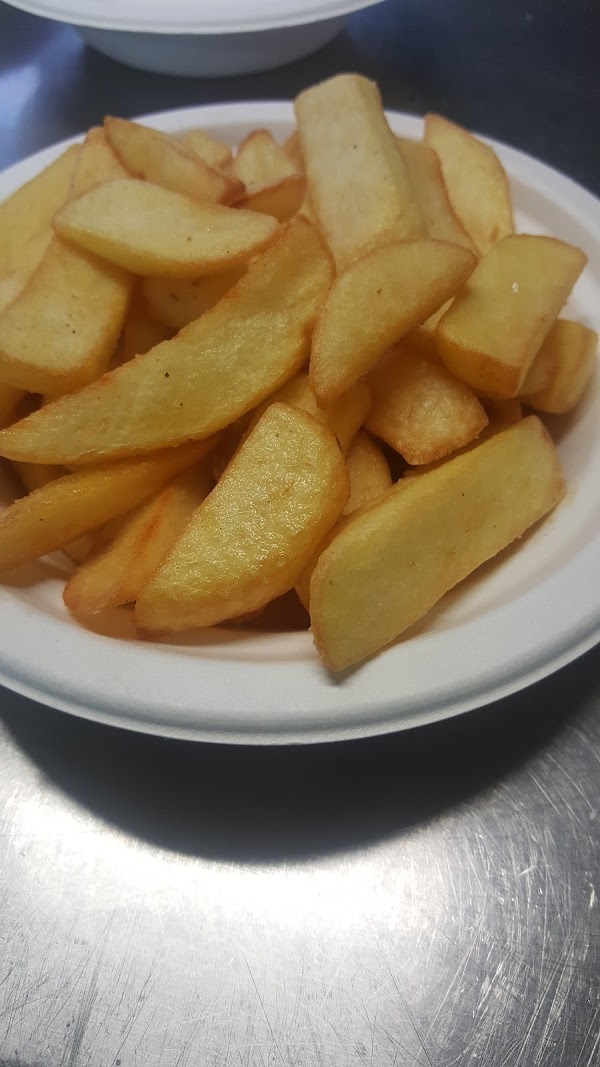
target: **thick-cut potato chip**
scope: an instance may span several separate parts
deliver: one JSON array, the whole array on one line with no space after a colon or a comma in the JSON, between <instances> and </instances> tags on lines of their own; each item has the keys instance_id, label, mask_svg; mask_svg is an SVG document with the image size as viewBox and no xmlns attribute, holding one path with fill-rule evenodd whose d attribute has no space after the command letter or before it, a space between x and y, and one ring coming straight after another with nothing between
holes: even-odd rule
<instances>
[{"instance_id":1,"label":"thick-cut potato chip","mask_svg":"<svg viewBox=\"0 0 600 1067\"><path fill-rule=\"evenodd\" d=\"M109 116L104 119L104 127L110 143L129 172L133 175L202 201L230 204L244 193L244 185L233 177L208 165L196 155L186 150L182 145L166 135L152 129L124 119Z\"/></svg>"},{"instance_id":2,"label":"thick-cut potato chip","mask_svg":"<svg viewBox=\"0 0 600 1067\"><path fill-rule=\"evenodd\" d=\"M254 130L241 144L231 167L231 173L244 183L246 192L239 202L240 207L274 216L280 221L286 221L297 212L302 202L306 187L306 181L302 172L297 170L288 155L267 130Z\"/></svg>"},{"instance_id":3,"label":"thick-cut potato chip","mask_svg":"<svg viewBox=\"0 0 600 1067\"><path fill-rule=\"evenodd\" d=\"M411 347L425 355L429 356L433 358L437 358L437 347L435 335L438 323L452 304L452 299L451 299L442 304L440 308L425 320L420 326L406 334L404 340L411 345Z\"/></svg>"},{"instance_id":4,"label":"thick-cut potato chip","mask_svg":"<svg viewBox=\"0 0 600 1067\"><path fill-rule=\"evenodd\" d=\"M487 424L488 418L482 406L471 390L451 375L441 363L414 350L407 342L394 346L383 358L368 378L373 400L372 407L365 424L369 431L379 437L398 452L411 464L426 464L438 460L474 440Z\"/></svg>"},{"instance_id":5,"label":"thick-cut potato chip","mask_svg":"<svg viewBox=\"0 0 600 1067\"><path fill-rule=\"evenodd\" d=\"M586 257L579 249L549 237L524 235L512 235L498 242L481 260L464 288L457 296L437 326L436 343L440 357L453 373L477 392L491 397L508 398L518 395L526 374L547 333L586 263Z\"/></svg>"},{"instance_id":6,"label":"thick-cut potato chip","mask_svg":"<svg viewBox=\"0 0 600 1067\"><path fill-rule=\"evenodd\" d=\"M63 601L77 617L85 618L107 608L133 602L155 574L166 555L185 528L195 510L211 490L213 484L206 461L200 466L195 466L181 474L169 485L152 498L123 519L115 535L108 544L92 554L70 579L63 592Z\"/></svg>"},{"instance_id":7,"label":"thick-cut potato chip","mask_svg":"<svg viewBox=\"0 0 600 1067\"><path fill-rule=\"evenodd\" d=\"M537 410L553 414L564 414L576 407L582 397L594 371L598 341L598 336L594 331L580 323L560 318L554 324L547 336L541 350L545 352L551 365L551 378L547 385L538 391L522 396L523 401Z\"/></svg>"},{"instance_id":8,"label":"thick-cut potato chip","mask_svg":"<svg viewBox=\"0 0 600 1067\"><path fill-rule=\"evenodd\" d=\"M556 505L563 495L564 485L553 444L539 420L534 415L428 473L399 484L364 511L351 519L323 553L311 577L310 610L314 640L321 655L331 670L338 671L358 663L387 645L425 614L451 588L517 538Z\"/></svg>"},{"instance_id":9,"label":"thick-cut potato chip","mask_svg":"<svg viewBox=\"0 0 600 1067\"><path fill-rule=\"evenodd\" d=\"M430 316L461 287L478 262L473 254L456 245L425 239L417 242L397 242L376 248L355 262L336 278L318 319L313 338L310 363L310 381L319 399L330 400L343 393L373 366L390 345Z\"/></svg>"},{"instance_id":10,"label":"thick-cut potato chip","mask_svg":"<svg viewBox=\"0 0 600 1067\"><path fill-rule=\"evenodd\" d=\"M36 490L12 504L0 515L0 570L9 569L62 547L89 531L96 529L111 519L131 510L181 471L207 454L214 445L214 439L166 450L161 454L99 466L93 469L70 473Z\"/></svg>"},{"instance_id":11,"label":"thick-cut potato chip","mask_svg":"<svg viewBox=\"0 0 600 1067\"><path fill-rule=\"evenodd\" d=\"M136 356L144 354L172 336L172 331L156 320L149 314L146 303L138 289L135 293L130 304L120 340L113 361L113 366L118 366L128 361Z\"/></svg>"},{"instance_id":12,"label":"thick-cut potato chip","mask_svg":"<svg viewBox=\"0 0 600 1067\"><path fill-rule=\"evenodd\" d=\"M400 240L414 240L425 236L425 225L395 139L386 120L377 86L363 77L355 75L340 75L304 91L296 98L295 108L311 203L320 227L330 245L339 271L377 245Z\"/></svg>"},{"instance_id":13,"label":"thick-cut potato chip","mask_svg":"<svg viewBox=\"0 0 600 1067\"><path fill-rule=\"evenodd\" d=\"M124 322L131 289L131 278L122 271L56 238L51 241L39 265L20 294L0 317L0 377L8 384L28 391L55 394L69 392L94 379L106 368Z\"/></svg>"},{"instance_id":14,"label":"thick-cut potato chip","mask_svg":"<svg viewBox=\"0 0 600 1067\"><path fill-rule=\"evenodd\" d=\"M149 631L179 630L212 625L257 609L292 588L312 551L335 521L346 502L349 486L345 463L334 435L306 413L281 404L271 405L235 456L217 486L196 512L190 524L136 604L136 622L141 629Z\"/></svg>"},{"instance_id":15,"label":"thick-cut potato chip","mask_svg":"<svg viewBox=\"0 0 600 1067\"><path fill-rule=\"evenodd\" d=\"M514 232L514 226L509 184L504 169L492 149L460 126L436 114L428 114L425 119L425 143L437 153L449 198L455 212L466 231L482 254L486 253L498 240Z\"/></svg>"},{"instance_id":16,"label":"thick-cut potato chip","mask_svg":"<svg viewBox=\"0 0 600 1067\"><path fill-rule=\"evenodd\" d=\"M124 321L131 290L131 279L121 271L54 237L50 240L20 292L0 316L0 377L12 387L59 396L93 380L106 370ZM107 143L102 129L91 129L74 157L67 199L84 194L97 181L121 175L124 170ZM37 250L33 247L31 267L37 257ZM36 238L43 246L45 238L43 233Z\"/></svg>"},{"instance_id":17,"label":"thick-cut potato chip","mask_svg":"<svg viewBox=\"0 0 600 1067\"><path fill-rule=\"evenodd\" d=\"M347 454L347 463L350 480L350 495L342 514L348 515L378 498L393 485L388 464L382 451L366 432L360 431L354 438Z\"/></svg>"},{"instance_id":18,"label":"thick-cut potato chip","mask_svg":"<svg viewBox=\"0 0 600 1067\"><path fill-rule=\"evenodd\" d=\"M319 403L312 389L306 372L302 371L261 404L253 417L251 425L255 425L262 414L271 403L278 402L306 411L327 427L336 435L343 452L347 452L357 432L367 416L371 406L371 395L367 384L362 381L358 382L347 391L335 400L324 404Z\"/></svg>"},{"instance_id":19,"label":"thick-cut potato chip","mask_svg":"<svg viewBox=\"0 0 600 1067\"><path fill-rule=\"evenodd\" d=\"M170 328L178 331L200 317L203 313L216 305L222 298L243 276L246 270L246 266L240 266L229 271L188 281L175 279L149 278L142 280L142 293L150 313L157 321Z\"/></svg>"},{"instance_id":20,"label":"thick-cut potato chip","mask_svg":"<svg viewBox=\"0 0 600 1067\"><path fill-rule=\"evenodd\" d=\"M304 163L302 153L300 138L297 129L289 135L283 143L282 147L297 173L304 173Z\"/></svg>"},{"instance_id":21,"label":"thick-cut potato chip","mask_svg":"<svg viewBox=\"0 0 600 1067\"><path fill-rule=\"evenodd\" d=\"M18 189L0 204L0 275L14 270L22 249L42 232L49 229L53 215L62 205L68 196L74 169L80 150L80 145L73 145L47 167L27 183Z\"/></svg>"},{"instance_id":22,"label":"thick-cut potato chip","mask_svg":"<svg viewBox=\"0 0 600 1067\"><path fill-rule=\"evenodd\" d=\"M72 180L66 202L77 198L91 189L96 185L110 180L128 178L128 172L114 152L102 127L93 127L87 133L76 161ZM56 212L64 205L58 204Z\"/></svg>"},{"instance_id":23,"label":"thick-cut potato chip","mask_svg":"<svg viewBox=\"0 0 600 1067\"><path fill-rule=\"evenodd\" d=\"M232 160L232 152L229 146L218 140L202 129L195 129L187 132L182 139L182 143L185 149L201 159L210 166L217 169L227 168Z\"/></svg>"},{"instance_id":24,"label":"thick-cut potato chip","mask_svg":"<svg viewBox=\"0 0 600 1067\"><path fill-rule=\"evenodd\" d=\"M0 316L23 290L25 286L41 262L52 240L53 234L49 227L41 231L20 248L13 258L11 269L0 277Z\"/></svg>"},{"instance_id":25,"label":"thick-cut potato chip","mask_svg":"<svg viewBox=\"0 0 600 1067\"><path fill-rule=\"evenodd\" d=\"M344 527L352 513L364 508L384 494L393 484L388 464L381 450L368 434L359 431L355 436L346 458L350 482L350 494L345 507L338 520L314 550L308 562L295 584L295 591L305 610L309 610L310 600L310 583L315 566L324 550Z\"/></svg>"},{"instance_id":26,"label":"thick-cut potato chip","mask_svg":"<svg viewBox=\"0 0 600 1067\"><path fill-rule=\"evenodd\" d=\"M311 330L329 287L333 270L329 253L316 229L305 219L297 219L286 226L259 259L255 260L237 286L215 307L170 340L113 371L88 387L49 405L0 433L0 453L10 458L50 462L81 463L143 453L189 440L206 437L239 418L296 373L307 357Z\"/></svg>"},{"instance_id":27,"label":"thick-cut potato chip","mask_svg":"<svg viewBox=\"0 0 600 1067\"><path fill-rule=\"evenodd\" d=\"M54 227L60 236L120 267L142 276L192 278L229 269L249 259L267 245L277 231L277 222L270 217L217 204L203 204L188 197L145 181L129 178L100 184L78 199L69 203L55 216Z\"/></svg>"},{"instance_id":28,"label":"thick-cut potato chip","mask_svg":"<svg viewBox=\"0 0 600 1067\"><path fill-rule=\"evenodd\" d=\"M472 252L477 252L474 244L458 219L450 202L444 181L438 156L434 150L423 143L402 137L397 137L398 146L407 169L408 175L425 221L427 236L433 239L458 244Z\"/></svg>"}]
</instances>

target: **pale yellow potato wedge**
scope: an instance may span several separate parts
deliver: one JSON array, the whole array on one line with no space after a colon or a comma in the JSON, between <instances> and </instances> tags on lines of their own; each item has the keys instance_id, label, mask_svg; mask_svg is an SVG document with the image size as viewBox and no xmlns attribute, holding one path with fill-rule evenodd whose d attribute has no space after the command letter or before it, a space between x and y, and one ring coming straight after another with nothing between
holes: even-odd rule
<instances>
[{"instance_id":1,"label":"pale yellow potato wedge","mask_svg":"<svg viewBox=\"0 0 600 1067\"><path fill-rule=\"evenodd\" d=\"M62 205L68 196L74 169L80 150L80 145L73 145L34 178L18 189L0 204L0 275L12 271L19 258L21 249L42 232L49 229L53 215Z\"/></svg>"},{"instance_id":2,"label":"pale yellow potato wedge","mask_svg":"<svg viewBox=\"0 0 600 1067\"><path fill-rule=\"evenodd\" d=\"M57 395L71 391L93 380L105 370L124 323L131 290L131 278L125 272L55 238L50 243L40 263L21 292L0 317L0 377L8 384L20 389Z\"/></svg>"},{"instance_id":3,"label":"pale yellow potato wedge","mask_svg":"<svg viewBox=\"0 0 600 1067\"><path fill-rule=\"evenodd\" d=\"M23 212L15 205L17 218L22 222L23 241L10 243L10 268L0 278L0 315L20 293L41 262L52 240L53 232L51 225L53 215L71 198L79 195L97 182L126 174L109 145L102 128L92 128L87 134L82 146L73 146L40 176L51 180L44 193L53 197L44 203L49 214L45 225L30 236L26 236L32 225L40 225L41 217L35 210L35 205L31 205L31 218L23 219ZM34 189L36 179L30 184Z\"/></svg>"},{"instance_id":4,"label":"pale yellow potato wedge","mask_svg":"<svg viewBox=\"0 0 600 1067\"><path fill-rule=\"evenodd\" d=\"M456 297L436 328L436 344L439 355L450 371L477 392L490 397L509 398L519 393L526 374L544 339L587 261L581 250L550 237L523 235L512 235L498 242L480 261L465 287Z\"/></svg>"},{"instance_id":5,"label":"pale yellow potato wedge","mask_svg":"<svg viewBox=\"0 0 600 1067\"><path fill-rule=\"evenodd\" d=\"M311 203L320 227L332 250L339 271L371 249L391 241L414 240L425 236L425 224L395 139L386 120L377 85L358 75L339 75L301 93L296 99L295 108Z\"/></svg>"},{"instance_id":6,"label":"pale yellow potato wedge","mask_svg":"<svg viewBox=\"0 0 600 1067\"><path fill-rule=\"evenodd\" d=\"M141 287L143 297L152 316L162 324L174 330L179 330L199 318L203 313L216 305L222 298L243 276L246 270L246 266L241 266L214 276L205 276L191 281L174 279L154 278L143 279Z\"/></svg>"},{"instance_id":7,"label":"pale yellow potato wedge","mask_svg":"<svg viewBox=\"0 0 600 1067\"><path fill-rule=\"evenodd\" d=\"M366 383L362 381L358 382L345 393L330 403L320 404L312 390L307 373L303 371L287 382L257 408L250 425L253 427L269 405L278 402L306 411L327 427L335 434L344 453L347 453L352 441L366 418L371 407L371 393Z\"/></svg>"},{"instance_id":8,"label":"pale yellow potato wedge","mask_svg":"<svg viewBox=\"0 0 600 1067\"><path fill-rule=\"evenodd\" d=\"M28 493L41 488L58 479L65 476L68 472L63 466L53 465L20 463L16 462L12 465L20 481ZM99 537L98 531L83 535L75 540L62 546L62 550L75 562L80 563L87 557Z\"/></svg>"},{"instance_id":9,"label":"pale yellow potato wedge","mask_svg":"<svg viewBox=\"0 0 600 1067\"><path fill-rule=\"evenodd\" d=\"M54 218L54 228L61 237L119 267L143 276L191 278L226 270L248 261L271 241L277 229L277 222L268 216L215 204L203 203L149 182L128 178L99 184L78 199L67 204Z\"/></svg>"},{"instance_id":10,"label":"pale yellow potato wedge","mask_svg":"<svg viewBox=\"0 0 600 1067\"><path fill-rule=\"evenodd\" d=\"M195 129L187 132L182 139L183 147L212 167L218 169L227 168L232 161L232 152L230 147L212 136L202 129Z\"/></svg>"},{"instance_id":11,"label":"pale yellow potato wedge","mask_svg":"<svg viewBox=\"0 0 600 1067\"><path fill-rule=\"evenodd\" d=\"M366 432L360 431L355 435L346 457L350 481L350 494L342 515L348 515L376 500L393 485L388 463L380 448Z\"/></svg>"},{"instance_id":12,"label":"pale yellow potato wedge","mask_svg":"<svg viewBox=\"0 0 600 1067\"><path fill-rule=\"evenodd\" d=\"M450 589L516 539L558 503L565 490L554 446L541 423L534 415L424 475L400 483L363 512L351 519L320 557L311 580L310 611L315 645L328 667L337 672L354 665L388 645L422 617Z\"/></svg>"},{"instance_id":13,"label":"pale yellow potato wedge","mask_svg":"<svg viewBox=\"0 0 600 1067\"><path fill-rule=\"evenodd\" d=\"M438 156L434 150L423 143L402 137L397 137L398 146L405 164L412 187L424 218L427 236L433 239L457 244L476 254L477 249L459 220L450 202L444 181Z\"/></svg>"},{"instance_id":14,"label":"pale yellow potato wedge","mask_svg":"<svg viewBox=\"0 0 600 1067\"><path fill-rule=\"evenodd\" d=\"M277 143L269 130L259 129L251 132L240 144L231 166L231 173L244 184L246 198L261 190L274 185L286 178L299 176L298 170L282 146Z\"/></svg>"},{"instance_id":15,"label":"pale yellow potato wedge","mask_svg":"<svg viewBox=\"0 0 600 1067\"><path fill-rule=\"evenodd\" d=\"M257 191L250 196L242 198L237 206L263 215L272 217L280 222L284 222L298 214L303 204L306 190L306 182L303 176L296 175L282 179L275 184Z\"/></svg>"},{"instance_id":16,"label":"pale yellow potato wedge","mask_svg":"<svg viewBox=\"0 0 600 1067\"><path fill-rule=\"evenodd\" d=\"M397 242L376 248L355 262L336 278L317 321L313 338L310 362L310 383L321 401L331 400L343 393L370 369L389 346L426 319L460 289L476 265L476 257L465 249L451 244L426 239L416 242Z\"/></svg>"},{"instance_id":17,"label":"pale yellow potato wedge","mask_svg":"<svg viewBox=\"0 0 600 1067\"><path fill-rule=\"evenodd\" d=\"M267 129L252 131L240 146L231 166L231 173L244 183L246 191L239 201L239 207L273 216L280 221L286 221L299 211L306 189L306 181L302 171L298 171L283 147L278 144Z\"/></svg>"},{"instance_id":18,"label":"pale yellow potato wedge","mask_svg":"<svg viewBox=\"0 0 600 1067\"><path fill-rule=\"evenodd\" d=\"M304 162L302 152L300 138L296 128L286 139L283 143L282 147L297 173L304 173Z\"/></svg>"},{"instance_id":19,"label":"pale yellow potato wedge","mask_svg":"<svg viewBox=\"0 0 600 1067\"><path fill-rule=\"evenodd\" d=\"M303 607L308 611L310 604L310 586L312 575L319 558L325 549L345 526L351 514L366 507L389 490L393 484L388 464L380 448L366 433L361 431L355 436L346 458L350 482L350 494L345 507L338 520L315 549L295 584L295 591Z\"/></svg>"},{"instance_id":20,"label":"pale yellow potato wedge","mask_svg":"<svg viewBox=\"0 0 600 1067\"><path fill-rule=\"evenodd\" d=\"M553 325L542 347L546 352L551 363L552 371L549 383L538 391L522 397L523 401L537 410L553 414L564 414L574 409L582 398L594 372L597 360L598 335L591 329L573 320L559 319Z\"/></svg>"},{"instance_id":21,"label":"pale yellow potato wedge","mask_svg":"<svg viewBox=\"0 0 600 1067\"><path fill-rule=\"evenodd\" d=\"M524 378L518 394L524 396L538 392L547 387L551 382L554 366L554 352L552 343L547 343L557 324L555 321L540 348L534 357Z\"/></svg>"},{"instance_id":22,"label":"pale yellow potato wedge","mask_svg":"<svg viewBox=\"0 0 600 1067\"><path fill-rule=\"evenodd\" d=\"M213 446L214 440L183 445L177 449L169 449L151 456L99 466L93 469L71 473L40 488L13 503L0 515L0 570L6 570L30 561L66 545L82 535L101 526L109 520L131 510L181 471L207 454Z\"/></svg>"},{"instance_id":23,"label":"pale yellow potato wedge","mask_svg":"<svg viewBox=\"0 0 600 1067\"><path fill-rule=\"evenodd\" d=\"M498 158L492 149L460 126L436 114L428 114L425 118L425 143L437 153L450 202L458 218L480 252L484 254L500 239L514 232L514 226L509 183L505 172Z\"/></svg>"},{"instance_id":24,"label":"pale yellow potato wedge","mask_svg":"<svg viewBox=\"0 0 600 1067\"><path fill-rule=\"evenodd\" d=\"M196 509L212 489L213 484L208 465L204 461L181 474L155 496L124 518L117 532L107 545L94 552L69 580L63 592L63 600L75 616L85 619L107 608L134 602L141 591L153 577L172 546L184 530Z\"/></svg>"},{"instance_id":25,"label":"pale yellow potato wedge","mask_svg":"<svg viewBox=\"0 0 600 1067\"><path fill-rule=\"evenodd\" d=\"M123 324L131 290L131 280L127 275L56 238L47 239L47 229L38 233L34 241L21 251L17 259L24 267L23 285L0 316L0 378L15 388L56 395L71 391L93 380L106 370ZM72 159L69 184L65 192L66 200L86 192L98 181L121 175L124 171L106 140L103 130L95 128L90 131ZM54 203L55 211L63 205Z\"/></svg>"},{"instance_id":26,"label":"pale yellow potato wedge","mask_svg":"<svg viewBox=\"0 0 600 1067\"><path fill-rule=\"evenodd\" d=\"M201 201L229 204L239 198L244 192L244 186L234 177L207 165L204 161L171 138L155 130L127 120L109 116L104 119L104 127L110 143L128 171L133 175Z\"/></svg>"},{"instance_id":27,"label":"pale yellow potato wedge","mask_svg":"<svg viewBox=\"0 0 600 1067\"><path fill-rule=\"evenodd\" d=\"M96 185L110 180L128 178L129 174L113 150L102 127L92 127L87 133L76 161L68 196L65 201L73 200L85 193ZM58 204L55 208L57 212L63 204Z\"/></svg>"},{"instance_id":28,"label":"pale yellow potato wedge","mask_svg":"<svg viewBox=\"0 0 600 1067\"><path fill-rule=\"evenodd\" d=\"M440 362L416 351L407 342L391 347L368 378L372 396L372 408L365 422L366 428L396 450L409 463L414 465L431 463L457 450L476 438L487 424L488 418L480 402L470 389L452 376Z\"/></svg>"},{"instance_id":29,"label":"pale yellow potato wedge","mask_svg":"<svg viewBox=\"0 0 600 1067\"><path fill-rule=\"evenodd\" d=\"M25 286L41 262L52 240L53 232L49 226L31 238L16 252L12 262L11 269L0 277L0 316L23 290Z\"/></svg>"},{"instance_id":30,"label":"pale yellow potato wedge","mask_svg":"<svg viewBox=\"0 0 600 1067\"><path fill-rule=\"evenodd\" d=\"M310 332L331 283L333 269L330 256L321 236L308 221L301 218L288 224L224 299L173 338L109 373L89 387L49 405L0 433L0 453L14 459L74 464L138 454L208 436L247 413L298 371L307 358Z\"/></svg>"},{"instance_id":31,"label":"pale yellow potato wedge","mask_svg":"<svg viewBox=\"0 0 600 1067\"><path fill-rule=\"evenodd\" d=\"M255 610L292 588L312 551L338 517L347 500L349 485L345 463L334 435L305 412L280 404L270 406L227 468L217 486L195 514L191 522L137 602L136 623L143 631L167 631L209 626Z\"/></svg>"},{"instance_id":32,"label":"pale yellow potato wedge","mask_svg":"<svg viewBox=\"0 0 600 1067\"><path fill-rule=\"evenodd\" d=\"M113 366L118 366L128 361L136 356L144 354L163 342L171 338L173 332L150 315L145 301L138 289L135 293L128 310L117 352L113 360Z\"/></svg>"},{"instance_id":33,"label":"pale yellow potato wedge","mask_svg":"<svg viewBox=\"0 0 600 1067\"><path fill-rule=\"evenodd\" d=\"M439 309L426 319L420 326L406 334L404 340L417 350L423 354L437 359L437 347L435 335L438 323L452 304L452 298L441 305Z\"/></svg>"}]
</instances>

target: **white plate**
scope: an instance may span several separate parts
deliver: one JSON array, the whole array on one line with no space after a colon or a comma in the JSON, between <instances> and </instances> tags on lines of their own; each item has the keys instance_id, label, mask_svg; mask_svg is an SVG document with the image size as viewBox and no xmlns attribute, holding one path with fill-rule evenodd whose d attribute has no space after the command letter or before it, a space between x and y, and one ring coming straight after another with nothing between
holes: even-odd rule
<instances>
[{"instance_id":1,"label":"white plate","mask_svg":"<svg viewBox=\"0 0 600 1067\"><path fill-rule=\"evenodd\" d=\"M312 742L380 734L448 717L505 696L544 677L600 641L600 390L597 378L576 415L553 424L568 485L567 497L551 517L527 536L517 550L509 550L448 596L411 635L343 678L335 679L320 665L309 634L252 634L218 629L184 640L150 643L133 640L129 611L117 608L100 633L87 630L71 621L60 599L66 565L61 555L21 570L11 586L0 586L0 681L13 689L51 706L105 723L181 738L247 743ZM600 203L582 188L543 164L512 149L494 145L510 174L519 230L551 234L584 248L590 260L566 310L598 330L600 302ZM170 133L201 125L233 145L253 127L269 126L279 138L292 130L293 110L288 103L248 103L175 111L146 117L145 121ZM0 175L0 198L5 196L51 160L65 145L57 145L28 159ZM388 116L395 131L411 136L421 134L421 120L393 113Z\"/></svg>"}]
</instances>

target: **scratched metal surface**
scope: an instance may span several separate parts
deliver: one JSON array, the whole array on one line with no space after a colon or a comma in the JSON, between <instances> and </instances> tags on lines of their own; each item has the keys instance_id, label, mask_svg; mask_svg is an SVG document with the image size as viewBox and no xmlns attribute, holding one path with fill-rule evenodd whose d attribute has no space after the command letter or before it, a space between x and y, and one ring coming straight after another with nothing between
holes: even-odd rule
<instances>
[{"instance_id":1,"label":"scratched metal surface","mask_svg":"<svg viewBox=\"0 0 600 1067\"><path fill-rule=\"evenodd\" d=\"M355 1067L595 1067L600 1061L600 833L600 649L560 673L520 695L451 722L386 739L297 750L251 750L197 746L135 736L69 718L0 690L0 1067ZM74 34L0 6L0 166L97 121L104 110L125 114L223 99L289 96L307 82L341 69L358 69L379 79L389 106L417 112L434 107L544 158L600 192L597 108L598 6L579 0L518 4L496 0L402 0L352 20L345 35L313 59L267 75L221 82L193 82L135 74L81 48Z\"/></svg>"}]
</instances>

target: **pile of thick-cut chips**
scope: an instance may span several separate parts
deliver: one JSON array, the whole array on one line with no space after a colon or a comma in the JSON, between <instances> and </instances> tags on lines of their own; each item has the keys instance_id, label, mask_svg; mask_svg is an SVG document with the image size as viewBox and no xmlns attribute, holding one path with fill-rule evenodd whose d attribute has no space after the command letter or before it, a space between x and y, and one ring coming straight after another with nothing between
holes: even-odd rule
<instances>
[{"instance_id":1,"label":"pile of thick-cut chips","mask_svg":"<svg viewBox=\"0 0 600 1067\"><path fill-rule=\"evenodd\" d=\"M123 119L109 118L0 206L0 452L11 463L26 491L0 518L0 567L5 571L62 547L78 564L63 592L73 616L82 621L110 606L133 604L139 633L155 635L236 621L260 626L261 614L284 625L300 606L324 662L335 672L358 663L387 645L425 614L445 592L548 513L563 496L563 481L553 444L537 413L565 413L576 407L593 372L597 337L588 327L558 316L587 260L582 251L552 237L515 234L508 179L491 148L438 114L426 116L422 141L396 137L389 128L376 86L362 77L345 74L308 89L295 100L297 127L282 145L266 130L252 131L235 152L202 129L175 138Z\"/></svg>"}]
</instances>

